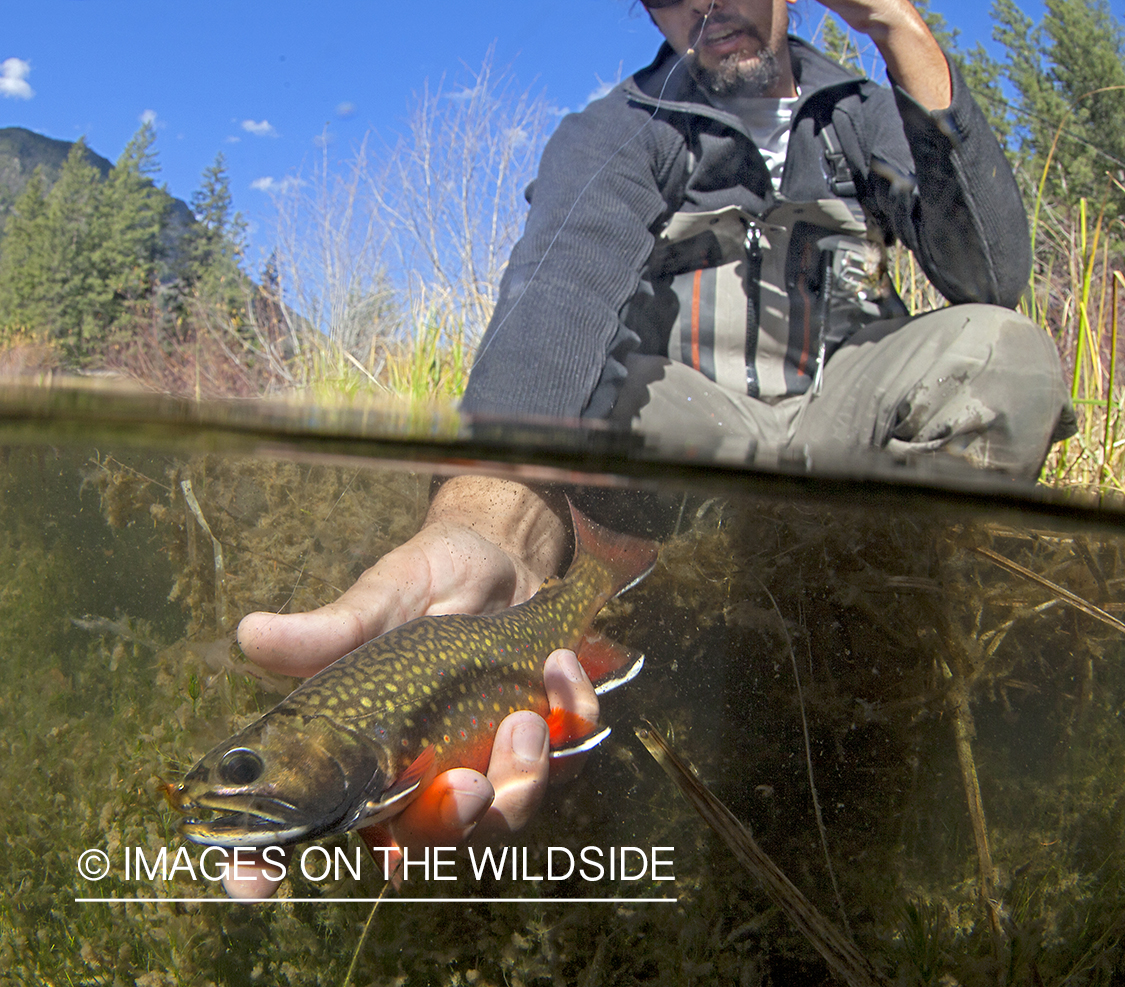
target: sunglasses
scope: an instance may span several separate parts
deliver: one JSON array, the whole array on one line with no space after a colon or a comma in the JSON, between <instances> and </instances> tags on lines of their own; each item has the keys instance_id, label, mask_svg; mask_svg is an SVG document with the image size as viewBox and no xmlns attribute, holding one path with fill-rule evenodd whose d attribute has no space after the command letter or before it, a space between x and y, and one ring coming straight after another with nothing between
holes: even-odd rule
<instances>
[{"instance_id":1,"label":"sunglasses","mask_svg":"<svg viewBox=\"0 0 1125 987\"><path fill-rule=\"evenodd\" d=\"M677 5L682 0L640 0L644 7L649 10L662 9Z\"/></svg>"}]
</instances>

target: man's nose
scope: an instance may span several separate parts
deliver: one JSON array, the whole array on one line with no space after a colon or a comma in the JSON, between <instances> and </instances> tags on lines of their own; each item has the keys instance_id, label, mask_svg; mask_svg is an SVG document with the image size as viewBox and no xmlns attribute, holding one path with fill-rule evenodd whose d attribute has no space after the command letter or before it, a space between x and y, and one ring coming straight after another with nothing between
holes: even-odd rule
<instances>
[{"instance_id":1,"label":"man's nose","mask_svg":"<svg viewBox=\"0 0 1125 987\"><path fill-rule=\"evenodd\" d=\"M725 0L689 0L690 7L693 13L701 17L709 14L718 12L724 5Z\"/></svg>"}]
</instances>

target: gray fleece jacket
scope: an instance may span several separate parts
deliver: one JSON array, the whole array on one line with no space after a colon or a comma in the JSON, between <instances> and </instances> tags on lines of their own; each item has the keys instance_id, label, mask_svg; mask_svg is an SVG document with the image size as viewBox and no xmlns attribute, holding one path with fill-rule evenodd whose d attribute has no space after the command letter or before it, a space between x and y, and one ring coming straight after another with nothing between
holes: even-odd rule
<instances>
[{"instance_id":1,"label":"gray fleece jacket","mask_svg":"<svg viewBox=\"0 0 1125 987\"><path fill-rule=\"evenodd\" d=\"M738 206L752 216L763 216L780 201L807 201L835 195L819 130L831 119L855 183L855 197L888 243L898 240L910 248L931 280L951 303L982 302L1014 307L1030 276L1030 246L1024 207L1004 154L956 69L952 68L952 104L945 110L929 113L899 88L889 89L852 75L800 39L790 37L790 54L801 95L795 106L780 192L775 194L763 158L738 118L714 107L669 46L663 45L653 63L580 112L565 118L545 148L537 178L528 189L531 211L503 278L497 308L479 348L462 407L469 413L507 416L604 417L612 407L625 373L622 360L629 349L653 349L625 324L623 314L640 291L657 236L673 214Z\"/></svg>"}]
</instances>

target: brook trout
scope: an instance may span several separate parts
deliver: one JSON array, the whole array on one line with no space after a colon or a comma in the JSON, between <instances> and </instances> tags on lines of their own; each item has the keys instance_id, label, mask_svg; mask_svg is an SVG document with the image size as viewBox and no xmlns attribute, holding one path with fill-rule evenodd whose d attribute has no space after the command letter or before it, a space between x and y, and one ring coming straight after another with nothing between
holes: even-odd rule
<instances>
[{"instance_id":1,"label":"brook trout","mask_svg":"<svg viewBox=\"0 0 1125 987\"><path fill-rule=\"evenodd\" d=\"M260 847L291 844L385 821L403 810L437 773L459 765L485 771L499 721L514 710L529 709L548 719L553 755L588 749L609 734L578 717L550 709L541 674L545 660L555 648L574 649L600 695L631 679L644 659L589 631L591 622L605 603L649 574L657 559L656 543L616 533L590 522L571 506L577 545L575 557L565 578L548 580L529 601L496 614L431 616L415 619L370 641L310 678L275 708L204 756L177 787L168 786L168 801L188 817L179 827L186 839L206 845Z\"/></svg>"}]
</instances>

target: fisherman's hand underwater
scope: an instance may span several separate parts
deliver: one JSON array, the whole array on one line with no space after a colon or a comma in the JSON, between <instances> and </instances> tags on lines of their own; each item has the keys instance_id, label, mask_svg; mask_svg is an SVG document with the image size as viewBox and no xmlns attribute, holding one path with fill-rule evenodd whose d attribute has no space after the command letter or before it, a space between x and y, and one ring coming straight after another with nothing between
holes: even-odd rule
<instances>
[{"instance_id":1,"label":"fisherman's hand underwater","mask_svg":"<svg viewBox=\"0 0 1125 987\"><path fill-rule=\"evenodd\" d=\"M425 523L419 533L368 570L339 600L310 613L283 615L255 612L241 620L237 640L248 657L268 669L290 675L309 676L374 637L417 616L451 613L481 613L501 610L528 600L547 577L556 573L570 545L570 533L556 510L534 490L516 482L484 477L456 477L436 492ZM398 846L455 845L500 839L524 826L538 806L547 788L549 739L546 723L533 712L521 711L508 716L498 727L487 776L462 767L442 774L388 826ZM596 724L600 710L592 684L571 650L554 651L545 664L544 680L552 708L563 708ZM268 865L240 867L241 880L227 879L223 885L233 898L269 897L280 883L267 877Z\"/></svg>"}]
</instances>

